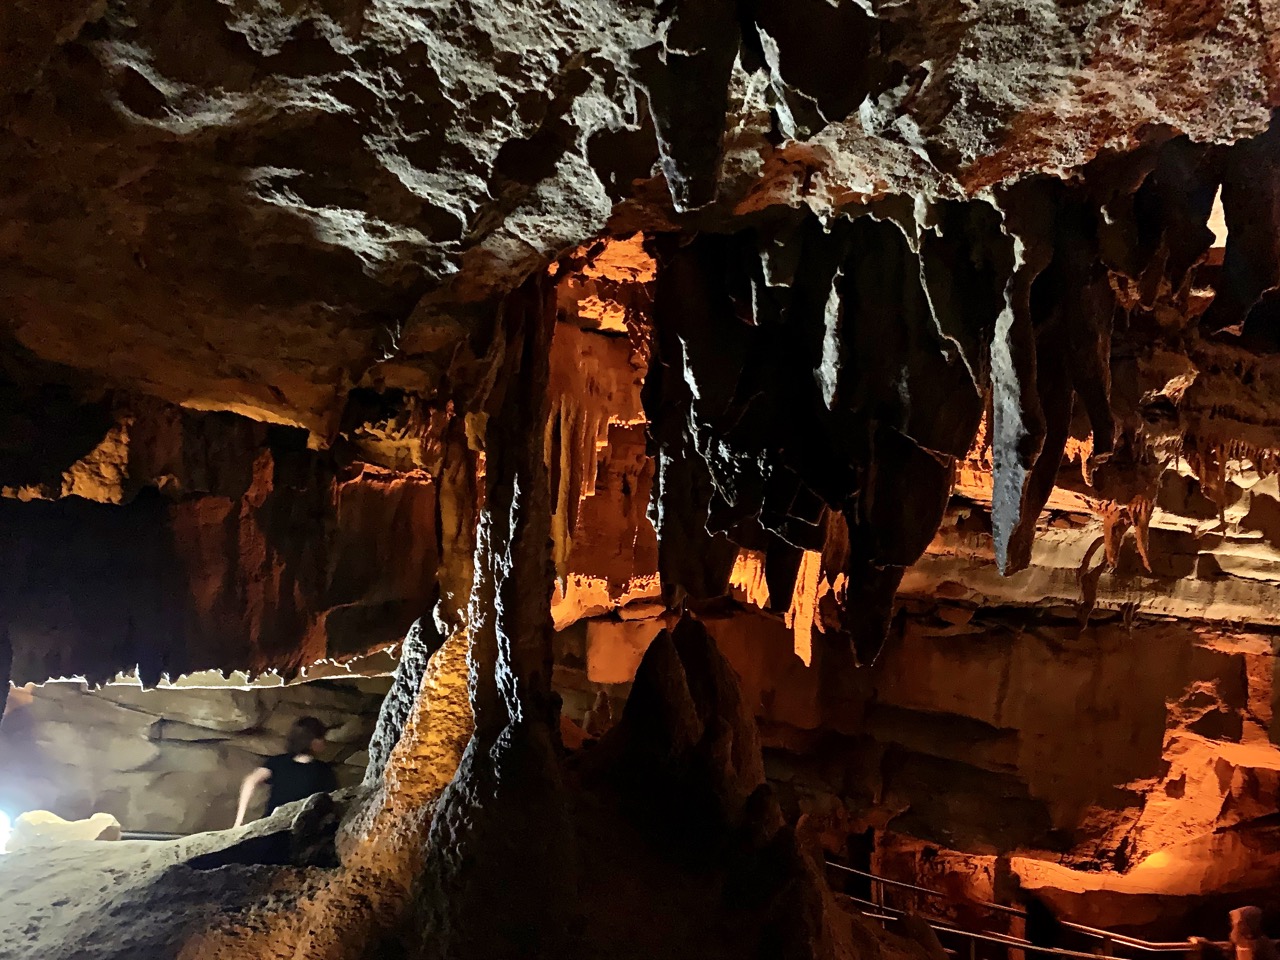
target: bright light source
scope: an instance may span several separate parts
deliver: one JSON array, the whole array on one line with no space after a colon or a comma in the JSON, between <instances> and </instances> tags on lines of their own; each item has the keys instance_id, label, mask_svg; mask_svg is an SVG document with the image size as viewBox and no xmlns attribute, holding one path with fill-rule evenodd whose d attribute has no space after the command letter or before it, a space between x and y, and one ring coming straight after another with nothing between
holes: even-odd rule
<instances>
[{"instance_id":1,"label":"bright light source","mask_svg":"<svg viewBox=\"0 0 1280 960\"><path fill-rule=\"evenodd\" d=\"M11 831L11 818L5 813L0 810L0 853L6 852L7 846Z\"/></svg>"}]
</instances>

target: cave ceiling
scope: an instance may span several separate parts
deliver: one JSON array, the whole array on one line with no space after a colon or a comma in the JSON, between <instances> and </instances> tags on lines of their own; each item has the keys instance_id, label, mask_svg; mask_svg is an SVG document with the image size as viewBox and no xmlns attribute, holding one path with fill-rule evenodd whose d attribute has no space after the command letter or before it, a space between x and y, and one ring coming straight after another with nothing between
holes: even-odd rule
<instances>
[{"instance_id":1,"label":"cave ceiling","mask_svg":"<svg viewBox=\"0 0 1280 960\"><path fill-rule=\"evenodd\" d=\"M874 659L902 596L1117 609L1154 595L1152 612L1273 624L1266 600L1280 562L1276 302L1280 273L1280 128L1272 129L1280 9L1266 1L944 0L380 2L345 0L17 0L0 11L0 515L6 562L25 572L6 586L17 676L85 672L65 637L98 632L103 675L137 664L144 678L211 666L288 668L393 642L460 571L438 574L462 534L457 451L483 449L486 416L507 375L500 306L518 287L540 282L557 323L550 381L557 622L635 601L696 602L730 595L756 563L760 606L847 638L858 662ZM123 543L132 560L99 577L103 546ZM618 533L631 551L583 552Z\"/></svg>"}]
</instances>

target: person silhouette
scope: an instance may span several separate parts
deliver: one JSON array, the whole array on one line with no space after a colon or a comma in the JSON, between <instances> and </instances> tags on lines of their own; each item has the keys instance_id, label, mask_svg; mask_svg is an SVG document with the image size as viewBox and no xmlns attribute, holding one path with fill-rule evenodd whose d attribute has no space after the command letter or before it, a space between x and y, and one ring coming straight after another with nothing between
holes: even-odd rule
<instances>
[{"instance_id":1,"label":"person silhouette","mask_svg":"<svg viewBox=\"0 0 1280 960\"><path fill-rule=\"evenodd\" d=\"M235 826L243 824L254 794L261 785L269 785L270 790L263 816L268 816L283 805L304 799L318 793L330 793L338 787L336 777L330 765L319 759L318 754L324 749L327 727L315 717L305 716L295 721L286 738L286 752L265 759L262 765L244 778L241 786Z\"/></svg>"}]
</instances>

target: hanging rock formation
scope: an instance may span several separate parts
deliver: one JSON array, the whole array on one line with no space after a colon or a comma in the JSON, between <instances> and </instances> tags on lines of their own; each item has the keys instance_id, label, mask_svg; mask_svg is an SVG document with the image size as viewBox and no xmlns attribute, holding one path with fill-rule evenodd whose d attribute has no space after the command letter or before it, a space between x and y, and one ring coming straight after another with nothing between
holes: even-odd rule
<instances>
[{"instance_id":1,"label":"hanging rock formation","mask_svg":"<svg viewBox=\"0 0 1280 960\"><path fill-rule=\"evenodd\" d=\"M401 662L373 736L364 784L241 830L92 862L84 850L5 863L3 905L32 915L7 947L23 957L257 957L790 956L918 955L922 948L837 909L795 824L803 790L775 791L777 762L841 768L840 784L810 776L807 787L840 803L848 829L888 829L959 856L1050 855L1126 878L1166 848L1197 878L1207 850L1275 851L1257 811L1275 795L1261 705L1270 643L1225 666L1190 638L1277 626L1271 595L1280 578L1276 303L1279 13L1271 2L859 2L539 0L437 4L16 0L0 16L0 684L129 673L148 685L199 669L281 672L398 647ZM1042 627L1049 663L1128 663L1119 634L1165 630L1152 615L1180 618L1188 669L1142 685L1133 750L1068 783L1028 743L1045 718L1027 708L1011 728L1016 676L997 664L974 675L999 717L907 681L940 654L919 643L921 624L981 644ZM82 872L102 884L59 917L54 890ZM970 822L993 794L1009 801L1011 825ZM897 702L874 703L875 671L898 671ZM1222 891L1250 891L1259 869L1244 857ZM935 714L963 716L964 750ZM1214 792L1208 758L1234 785Z\"/></svg>"}]
</instances>

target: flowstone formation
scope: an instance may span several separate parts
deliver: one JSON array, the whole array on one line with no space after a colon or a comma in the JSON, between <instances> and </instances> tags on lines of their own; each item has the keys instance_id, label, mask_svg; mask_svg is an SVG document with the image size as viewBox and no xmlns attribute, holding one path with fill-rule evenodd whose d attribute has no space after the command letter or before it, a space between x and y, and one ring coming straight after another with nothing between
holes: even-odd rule
<instances>
[{"instance_id":1,"label":"flowstone formation","mask_svg":"<svg viewBox=\"0 0 1280 960\"><path fill-rule=\"evenodd\" d=\"M1236 828L1263 854L1273 726L1261 706L1270 639L1246 646L1258 662L1204 655L1208 625L1275 626L1277 409L1277 17L1271 2L620 2L315 3L20 0L0 13L0 652L1 680L105 679L134 670L143 684L205 668L296 676L306 665L398 648L399 666L372 737L363 785L239 830L160 847L77 848L0 863L6 950L21 958L473 958L554 956L886 958L929 950L835 907L815 864L818 839L787 821L815 794L833 797L848 830L887 828L973 856L1047 852L1123 876L1180 837ZM1065 672L1123 655L1119 630L1142 636L1155 612L1191 621L1178 665L1141 689L1133 755L1110 757L1086 785L1068 782L1026 744L1044 716L1019 714L1018 674L975 671L996 712L908 683L923 624L994 638L1049 617L1045 655ZM970 772L994 768L1028 791L1008 831L928 799L977 777L972 808L1006 786ZM978 751L944 759L948 713L968 717ZM1204 766L1222 759L1243 781L1216 794ZM1209 799L1197 814L1162 814L1189 789ZM1249 684L1216 683L1218 669L1248 668ZM803 770L780 787L778 751ZM1255 889L1247 863L1227 892ZM885 743L919 756L885 764Z\"/></svg>"}]
</instances>

